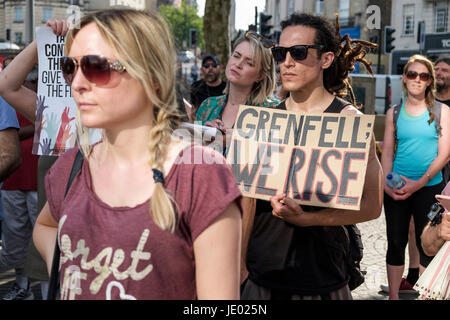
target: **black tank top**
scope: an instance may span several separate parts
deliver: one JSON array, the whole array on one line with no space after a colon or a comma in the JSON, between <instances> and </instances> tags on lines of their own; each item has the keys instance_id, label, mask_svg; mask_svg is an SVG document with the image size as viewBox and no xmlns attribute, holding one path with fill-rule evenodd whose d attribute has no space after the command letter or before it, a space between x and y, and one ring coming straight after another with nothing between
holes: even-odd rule
<instances>
[{"instance_id":1,"label":"black tank top","mask_svg":"<svg viewBox=\"0 0 450 320\"><path fill-rule=\"evenodd\" d=\"M249 279L263 287L301 295L323 295L341 288L348 283L349 277L346 272L345 261L346 246L348 242L345 232L341 226L324 227L320 226L308 227L299 227L286 222L272 215L272 208L269 201L257 200L254 223L248 246L246 263L249 274ZM350 103L340 98L336 97L330 105L324 112L331 113L338 113ZM315 211L325 209L320 207L302 206L305 211ZM284 101L275 108L286 110Z\"/></svg>"}]
</instances>

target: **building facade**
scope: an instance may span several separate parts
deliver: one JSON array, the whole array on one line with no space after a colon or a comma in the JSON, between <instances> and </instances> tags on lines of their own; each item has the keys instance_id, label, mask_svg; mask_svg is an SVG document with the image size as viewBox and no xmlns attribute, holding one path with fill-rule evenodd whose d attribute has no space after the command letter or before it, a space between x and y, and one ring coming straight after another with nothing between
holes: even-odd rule
<instances>
[{"instance_id":1,"label":"building facade","mask_svg":"<svg viewBox=\"0 0 450 320\"><path fill-rule=\"evenodd\" d=\"M0 42L11 42L23 46L34 38L35 28L39 26L43 26L50 18L63 19L67 19L74 12L67 9L73 4L79 8L81 16L94 11L114 6L127 6L139 9L156 9L157 0L57 0L0 0ZM33 32L29 31L29 35L26 30L33 30Z\"/></svg>"},{"instance_id":2,"label":"building facade","mask_svg":"<svg viewBox=\"0 0 450 320\"><path fill-rule=\"evenodd\" d=\"M328 18L333 22L335 21L335 13L339 13L339 21L341 30L341 34L349 34L352 39L372 40L382 46L379 56L377 50L367 55L367 59L372 62L374 72L385 73L389 70L389 56L384 54L382 44L384 26L390 25L391 17L391 0L309 0L266 0L266 13L272 16L271 23L273 26L273 32L276 39L281 31L280 22L285 19L294 12L302 12L322 15ZM371 15L376 13L367 10L372 6L376 6L379 10L379 28L374 28L367 24ZM358 66L355 71L357 73L366 73L365 69Z\"/></svg>"},{"instance_id":3,"label":"building facade","mask_svg":"<svg viewBox=\"0 0 450 320\"><path fill-rule=\"evenodd\" d=\"M448 26L449 6L450 1L446 0L393 0L392 17L392 25L395 29L394 40L395 49L392 53L392 74L401 74L404 66L410 57L415 54L424 54L434 61L438 56L446 54L450 56L450 34Z\"/></svg>"}]
</instances>

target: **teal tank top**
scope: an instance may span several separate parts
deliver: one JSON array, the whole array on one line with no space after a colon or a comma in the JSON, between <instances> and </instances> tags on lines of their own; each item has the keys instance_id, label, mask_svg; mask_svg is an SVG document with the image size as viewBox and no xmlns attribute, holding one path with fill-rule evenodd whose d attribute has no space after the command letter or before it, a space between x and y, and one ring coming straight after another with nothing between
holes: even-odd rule
<instances>
[{"instance_id":1,"label":"teal tank top","mask_svg":"<svg viewBox=\"0 0 450 320\"><path fill-rule=\"evenodd\" d=\"M398 137L397 151L393 165L393 171L415 181L419 180L423 176L430 165L438 155L438 135L434 121L428 125L429 115L428 109L424 113L418 116L413 116L407 113L405 109L405 103L403 103L400 112L397 123L397 139ZM442 182L442 174L440 170L439 173L428 182L425 186L432 186Z\"/></svg>"}]
</instances>

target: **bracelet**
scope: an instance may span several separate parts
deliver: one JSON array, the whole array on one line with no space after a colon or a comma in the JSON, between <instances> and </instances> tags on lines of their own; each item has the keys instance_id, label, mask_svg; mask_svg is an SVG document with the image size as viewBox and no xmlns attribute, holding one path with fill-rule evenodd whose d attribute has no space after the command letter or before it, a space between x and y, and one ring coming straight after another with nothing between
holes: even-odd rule
<instances>
[{"instance_id":1,"label":"bracelet","mask_svg":"<svg viewBox=\"0 0 450 320\"><path fill-rule=\"evenodd\" d=\"M429 174L427 170L426 173L425 173L428 179L429 182L431 179Z\"/></svg>"}]
</instances>

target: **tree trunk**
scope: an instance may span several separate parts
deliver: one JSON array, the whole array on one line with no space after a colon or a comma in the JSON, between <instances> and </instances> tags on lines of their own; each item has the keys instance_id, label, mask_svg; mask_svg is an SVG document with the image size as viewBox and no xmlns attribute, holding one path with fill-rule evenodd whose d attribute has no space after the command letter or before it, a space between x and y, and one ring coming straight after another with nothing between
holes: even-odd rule
<instances>
[{"instance_id":1,"label":"tree trunk","mask_svg":"<svg viewBox=\"0 0 450 320\"><path fill-rule=\"evenodd\" d=\"M216 55L220 60L223 67L222 70L222 78L224 75L225 66L230 55L230 46L229 23L229 14L231 6L231 0L206 0L205 4L204 21L204 36L206 47L206 53Z\"/></svg>"}]
</instances>

